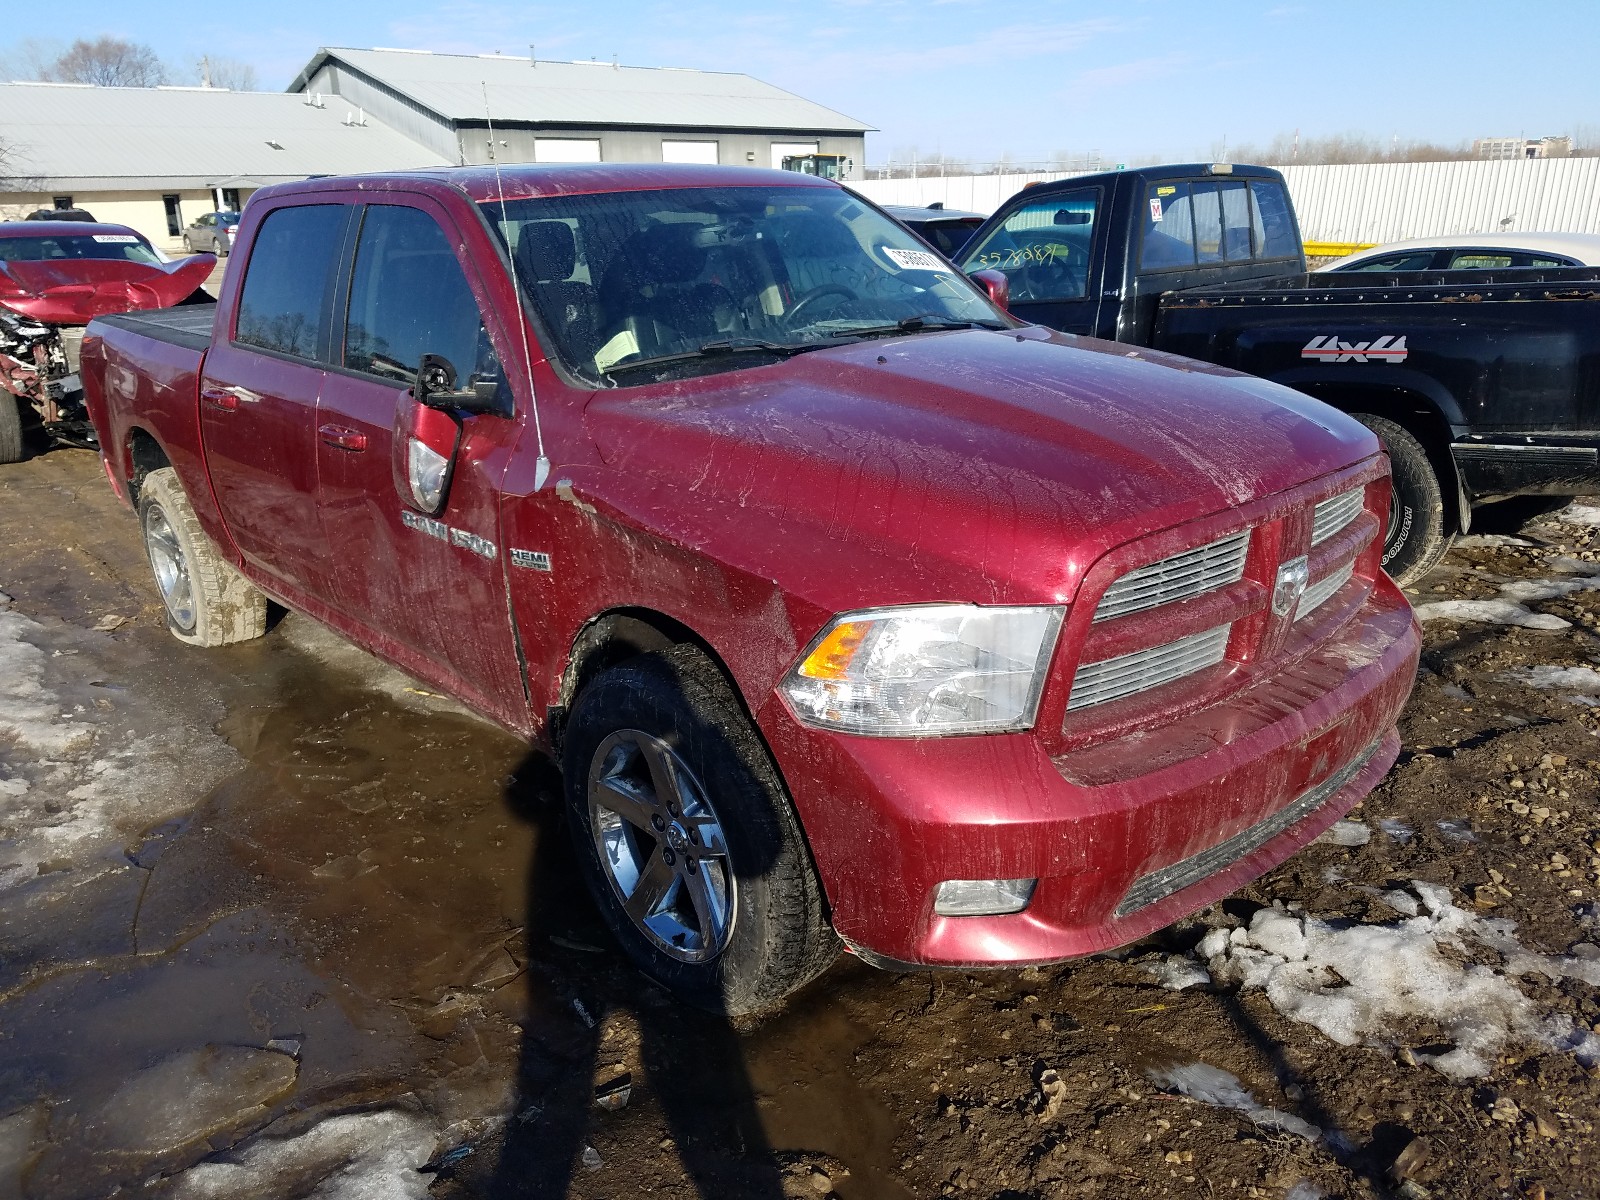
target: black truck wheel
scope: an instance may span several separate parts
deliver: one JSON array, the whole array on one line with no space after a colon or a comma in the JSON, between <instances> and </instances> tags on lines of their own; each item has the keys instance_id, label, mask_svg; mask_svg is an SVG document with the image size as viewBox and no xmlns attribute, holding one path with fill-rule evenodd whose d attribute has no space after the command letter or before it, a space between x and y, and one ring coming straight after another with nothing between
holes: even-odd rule
<instances>
[{"instance_id":1,"label":"black truck wheel","mask_svg":"<svg viewBox=\"0 0 1600 1200\"><path fill-rule=\"evenodd\" d=\"M1442 486L1422 444L1404 427L1388 419L1361 412L1350 415L1373 431L1379 438L1390 459L1393 494L1383 553L1383 567L1397 583L1408 587L1427 573L1450 547L1454 536L1447 532Z\"/></svg>"},{"instance_id":2,"label":"black truck wheel","mask_svg":"<svg viewBox=\"0 0 1600 1200\"><path fill-rule=\"evenodd\" d=\"M827 969L840 948L826 917L823 897L798 821L774 763L719 672L696 646L680 646L628 660L599 674L579 695L566 728L563 751L564 792L571 833L591 893L612 933L640 970L696 1007L733 1016L768 1008Z\"/></svg>"},{"instance_id":3,"label":"black truck wheel","mask_svg":"<svg viewBox=\"0 0 1600 1200\"><path fill-rule=\"evenodd\" d=\"M19 462L23 455L23 436L20 403L14 395L0 388L0 464Z\"/></svg>"},{"instance_id":4,"label":"black truck wheel","mask_svg":"<svg viewBox=\"0 0 1600 1200\"><path fill-rule=\"evenodd\" d=\"M172 468L161 468L146 476L139 490L139 512L147 553L166 612L170 631L180 640L197 646L212 647L258 638L265 632L267 599L221 556L200 525Z\"/></svg>"}]
</instances>

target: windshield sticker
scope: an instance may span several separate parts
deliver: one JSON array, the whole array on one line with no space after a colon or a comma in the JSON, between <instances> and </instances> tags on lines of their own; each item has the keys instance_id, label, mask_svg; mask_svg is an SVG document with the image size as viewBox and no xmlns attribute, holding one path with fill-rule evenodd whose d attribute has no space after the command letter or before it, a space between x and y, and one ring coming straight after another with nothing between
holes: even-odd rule
<instances>
[{"instance_id":1,"label":"windshield sticker","mask_svg":"<svg viewBox=\"0 0 1600 1200\"><path fill-rule=\"evenodd\" d=\"M106 244L133 244L138 242L138 238L131 234L97 234L92 236L95 242Z\"/></svg>"},{"instance_id":2,"label":"windshield sticker","mask_svg":"<svg viewBox=\"0 0 1600 1200\"><path fill-rule=\"evenodd\" d=\"M1335 335L1319 335L1311 339L1301 351L1301 358L1329 363L1381 361L1404 362L1408 355L1406 336L1385 335L1367 342L1343 342Z\"/></svg>"},{"instance_id":3,"label":"windshield sticker","mask_svg":"<svg viewBox=\"0 0 1600 1200\"><path fill-rule=\"evenodd\" d=\"M1149 205L1152 222L1160 222L1163 218L1163 208L1161 199L1157 198L1150 198Z\"/></svg>"},{"instance_id":4,"label":"windshield sticker","mask_svg":"<svg viewBox=\"0 0 1600 1200\"><path fill-rule=\"evenodd\" d=\"M630 330L625 329L613 337L595 353L594 358L596 370L603 372L625 358L639 353L639 344L636 334Z\"/></svg>"},{"instance_id":5,"label":"windshield sticker","mask_svg":"<svg viewBox=\"0 0 1600 1200\"><path fill-rule=\"evenodd\" d=\"M890 247L881 247L883 254L903 270L921 270L944 271L949 268L934 254L926 251L906 250Z\"/></svg>"},{"instance_id":6,"label":"windshield sticker","mask_svg":"<svg viewBox=\"0 0 1600 1200\"><path fill-rule=\"evenodd\" d=\"M1174 195L1176 191L1176 187L1172 185L1161 186L1156 189L1157 196L1164 197Z\"/></svg>"}]
</instances>

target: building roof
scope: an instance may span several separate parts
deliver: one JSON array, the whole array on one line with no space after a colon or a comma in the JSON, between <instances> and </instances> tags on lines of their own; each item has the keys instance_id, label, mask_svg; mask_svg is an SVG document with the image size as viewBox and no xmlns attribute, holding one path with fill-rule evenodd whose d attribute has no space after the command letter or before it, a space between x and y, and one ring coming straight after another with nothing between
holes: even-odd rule
<instances>
[{"instance_id":1,"label":"building roof","mask_svg":"<svg viewBox=\"0 0 1600 1200\"><path fill-rule=\"evenodd\" d=\"M494 122L510 125L671 127L865 133L873 127L747 75L674 68L615 66L611 63L551 61L500 55L466 55L383 49L322 48L290 86L290 92L303 91L326 61L335 58L452 122L481 124L485 117L485 87Z\"/></svg>"},{"instance_id":2,"label":"building roof","mask_svg":"<svg viewBox=\"0 0 1600 1200\"><path fill-rule=\"evenodd\" d=\"M191 88L134 88L24 83L0 84L0 137L13 151L1 189L35 191L68 186L83 191L155 186L184 187L254 187L319 174L390 170L446 164L437 153L370 119L365 126L345 125L350 108L337 97L327 97L319 109L298 95Z\"/></svg>"}]
</instances>

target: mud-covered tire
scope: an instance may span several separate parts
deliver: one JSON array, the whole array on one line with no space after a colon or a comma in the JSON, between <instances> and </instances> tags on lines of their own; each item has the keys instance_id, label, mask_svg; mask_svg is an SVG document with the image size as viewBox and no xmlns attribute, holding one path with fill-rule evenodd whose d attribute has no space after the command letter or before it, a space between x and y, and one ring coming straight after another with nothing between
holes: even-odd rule
<instances>
[{"instance_id":1,"label":"mud-covered tire","mask_svg":"<svg viewBox=\"0 0 1600 1200\"><path fill-rule=\"evenodd\" d=\"M775 764L720 672L696 646L680 646L625 661L601 673L580 692L565 728L563 751L564 795L571 834L589 889L617 942L645 974L695 1007L735 1017L769 1008L823 972L840 953L802 830ZM714 871L732 882L724 901L729 920L721 940L709 937L705 921L666 949L673 930L672 906L689 904L694 856L717 837L726 851L698 859L702 885L712 889ZM651 869L677 872L658 905L638 921L626 910L626 874L617 863L638 862L636 890L642 890ZM668 756L674 786L656 787L658 765L641 755L640 764L630 768L628 756L645 746ZM619 788L642 803L645 820L625 821L606 805L618 804ZM695 825L690 818L709 812L711 824ZM663 826L651 826L651 811L663 819Z\"/></svg>"},{"instance_id":2,"label":"mud-covered tire","mask_svg":"<svg viewBox=\"0 0 1600 1200\"><path fill-rule=\"evenodd\" d=\"M148 474L140 485L138 511L147 553L171 631L180 641L197 646L212 647L258 638L266 631L267 599L222 557L201 527L172 468L161 468Z\"/></svg>"},{"instance_id":3,"label":"mud-covered tire","mask_svg":"<svg viewBox=\"0 0 1600 1200\"><path fill-rule=\"evenodd\" d=\"M1353 412L1352 416L1377 435L1390 459L1393 493L1391 515L1385 537L1383 564L1390 577L1403 586L1411 585L1432 569L1454 541L1446 522L1443 488L1425 449L1413 434L1396 422L1370 414Z\"/></svg>"},{"instance_id":4,"label":"mud-covered tire","mask_svg":"<svg viewBox=\"0 0 1600 1200\"><path fill-rule=\"evenodd\" d=\"M23 456L23 433L20 403L12 393L0 388L0 465L19 462Z\"/></svg>"}]
</instances>

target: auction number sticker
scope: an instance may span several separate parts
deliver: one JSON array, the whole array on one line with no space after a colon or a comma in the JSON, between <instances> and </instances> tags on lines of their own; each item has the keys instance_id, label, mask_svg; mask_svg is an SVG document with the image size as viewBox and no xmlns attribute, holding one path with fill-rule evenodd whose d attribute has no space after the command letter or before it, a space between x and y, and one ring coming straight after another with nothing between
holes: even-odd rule
<instances>
[{"instance_id":1,"label":"auction number sticker","mask_svg":"<svg viewBox=\"0 0 1600 1200\"><path fill-rule=\"evenodd\" d=\"M133 244L138 242L138 238L131 234L94 234L93 239L96 243L117 244Z\"/></svg>"},{"instance_id":2,"label":"auction number sticker","mask_svg":"<svg viewBox=\"0 0 1600 1200\"><path fill-rule=\"evenodd\" d=\"M883 253L900 268L904 270L921 270L944 271L949 268L934 254L926 251L907 250L883 246Z\"/></svg>"},{"instance_id":3,"label":"auction number sticker","mask_svg":"<svg viewBox=\"0 0 1600 1200\"><path fill-rule=\"evenodd\" d=\"M1152 222L1160 222L1163 218L1163 207L1161 199L1152 197L1149 201L1149 206Z\"/></svg>"},{"instance_id":4,"label":"auction number sticker","mask_svg":"<svg viewBox=\"0 0 1600 1200\"><path fill-rule=\"evenodd\" d=\"M1176 191L1176 187L1171 185L1161 186L1157 188L1157 195L1161 197L1166 197L1174 195Z\"/></svg>"}]
</instances>

